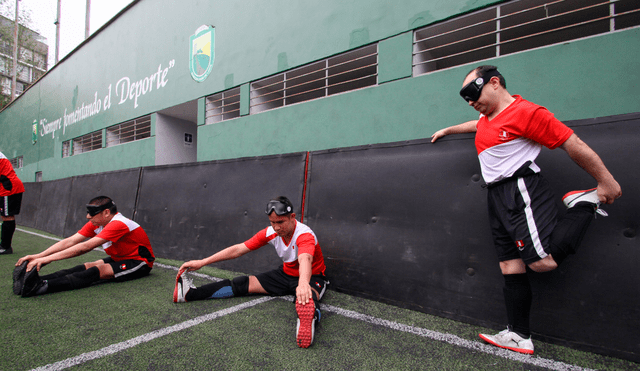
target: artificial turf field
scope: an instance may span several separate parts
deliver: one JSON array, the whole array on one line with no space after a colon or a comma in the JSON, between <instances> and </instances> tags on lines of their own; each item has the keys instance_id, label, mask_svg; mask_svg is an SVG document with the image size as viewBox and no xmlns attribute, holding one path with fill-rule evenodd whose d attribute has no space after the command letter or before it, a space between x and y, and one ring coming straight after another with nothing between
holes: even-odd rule
<instances>
[{"instance_id":1,"label":"artificial turf field","mask_svg":"<svg viewBox=\"0 0 640 371\"><path fill-rule=\"evenodd\" d=\"M171 301L177 268L182 262L159 259L150 276L132 282L102 284L83 289L23 299L12 292L12 272L18 257L40 252L55 242L55 236L19 226L13 241L14 255L0 256L0 345L0 370L238 370L564 370L640 370L640 364L571 349L534 340L536 355L528 356L487 345L478 338L477 333L495 331L343 294L329 290L323 300L323 315L312 345L309 349L298 348L295 342L296 315L292 299L257 296L176 304ZM105 257L104 252L94 251L82 256L49 264L40 271L45 274ZM239 273L205 267L192 276L197 286L218 278L232 278Z\"/></svg>"}]
</instances>

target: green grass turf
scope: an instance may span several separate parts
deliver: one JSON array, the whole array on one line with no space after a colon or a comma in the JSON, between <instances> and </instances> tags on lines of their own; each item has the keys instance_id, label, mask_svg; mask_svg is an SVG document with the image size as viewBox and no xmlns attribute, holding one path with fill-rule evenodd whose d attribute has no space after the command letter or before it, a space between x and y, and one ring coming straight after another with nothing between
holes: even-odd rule
<instances>
[{"instance_id":1,"label":"green grass turf","mask_svg":"<svg viewBox=\"0 0 640 371\"><path fill-rule=\"evenodd\" d=\"M73 367L79 370L366 370L539 370L544 368L457 346L340 315L325 309L313 346L308 349L299 349L295 343L295 309L290 301L276 298L256 305ZM0 325L0 370L28 370L94 351L211 313L255 300L261 296L178 304L171 302L176 270L156 267L150 276L133 282L103 284L84 289L29 298L13 295L11 273L15 262L21 256L42 251L55 241L17 231L14 238L14 254L0 257L0 307L2 318ZM480 343L477 333L494 331L335 292L328 291L322 303L387 320L449 334ZM638 370L640 365L622 360L535 341L536 356L585 368L607 370ZM76 258L52 263L40 271L45 274L104 257L104 253L96 251ZM229 279L239 273L206 267L198 272ZM181 262L158 259L160 263L179 267ZM195 277L196 286L211 281Z\"/></svg>"}]
</instances>

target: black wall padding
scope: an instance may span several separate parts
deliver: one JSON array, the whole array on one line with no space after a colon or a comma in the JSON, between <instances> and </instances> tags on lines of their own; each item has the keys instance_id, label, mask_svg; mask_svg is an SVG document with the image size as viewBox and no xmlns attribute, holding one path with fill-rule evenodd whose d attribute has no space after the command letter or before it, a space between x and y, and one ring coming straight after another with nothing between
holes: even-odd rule
<instances>
[{"instance_id":1,"label":"black wall padding","mask_svg":"<svg viewBox=\"0 0 640 371\"><path fill-rule=\"evenodd\" d=\"M185 165L143 168L136 220L147 232L157 256L185 261L205 258L226 247L246 241L259 231L270 225L264 210L269 199L282 195L289 197L295 207L296 215L300 212L303 189L306 152L286 155L197 163ZM219 264L215 267L253 274L276 268L283 263L269 245L237 259Z\"/></svg>"},{"instance_id":2,"label":"black wall padding","mask_svg":"<svg viewBox=\"0 0 640 371\"><path fill-rule=\"evenodd\" d=\"M334 289L501 330L507 325L502 291L503 281L490 234L486 206L486 197L472 135L445 137L433 145L427 140L316 152L312 152L307 200L307 223L319 234ZM570 123L580 137L597 151L623 188L624 196L614 204L602 206L611 216L594 220L578 254L568 258L558 271L542 274L530 273L534 294L532 329L537 337L580 348L640 361L640 345L637 340L640 324L640 281L637 274L640 253L636 234L640 220L640 197L637 192L640 164L640 115L636 114ZM596 187L596 182L573 162L561 148L551 151L544 148L538 162L558 195L558 207L564 211L560 198L566 191Z\"/></svg>"},{"instance_id":3,"label":"black wall padding","mask_svg":"<svg viewBox=\"0 0 640 371\"><path fill-rule=\"evenodd\" d=\"M16 218L17 224L23 226L34 228L36 227L36 220L40 203L40 196L43 182L31 182L29 183L24 183L25 192L24 192L22 200L20 213Z\"/></svg>"},{"instance_id":4,"label":"black wall padding","mask_svg":"<svg viewBox=\"0 0 640 371\"><path fill-rule=\"evenodd\" d=\"M35 227L41 230L60 236L62 236L64 232L68 207L71 199L70 192L72 182L72 178L43 182L41 184L41 189L38 203ZM33 202L33 198L25 192L24 198L30 198L29 202Z\"/></svg>"},{"instance_id":5,"label":"black wall padding","mask_svg":"<svg viewBox=\"0 0 640 371\"><path fill-rule=\"evenodd\" d=\"M488 323L502 321L501 292L492 294L501 279L497 266L486 215L486 192L481 186L480 171L471 135L448 138L433 146L428 140L312 153L308 192L307 221L324 238L321 240L333 288L457 319L472 318Z\"/></svg>"},{"instance_id":6,"label":"black wall padding","mask_svg":"<svg viewBox=\"0 0 640 371\"><path fill-rule=\"evenodd\" d=\"M500 330L507 324L502 291L503 283L488 224L486 198L472 134L445 137L433 145L428 139L314 152L310 155L304 222L316 232L322 247L333 289ZM101 193L114 198L124 215L131 216L147 231L157 256L183 261L204 258L230 245L243 242L270 224L263 210L268 199L281 195L289 196L300 214L304 184L306 153L144 168L37 183L27 183L19 223L62 236L74 233L84 223L86 201ZM601 206L611 215L594 220L577 254L569 257L558 270L544 274L530 273L533 290L532 327L535 338L640 362L640 281L637 276L640 252L637 234L640 224L640 113L566 123L597 152L622 186L623 196L613 204ZM558 207L564 212L560 197L567 191L595 187L597 183L571 160L562 149L543 150L537 162L557 193ZM220 268L252 274L276 268L282 262L268 245L241 258L215 265Z\"/></svg>"},{"instance_id":7,"label":"black wall padding","mask_svg":"<svg viewBox=\"0 0 640 371\"><path fill-rule=\"evenodd\" d=\"M593 221L577 254L568 258L558 270L544 274L538 274L533 282L534 296L534 308L531 319L536 331L551 339L562 339L569 342L587 344L595 350L640 362L640 280L637 273L640 260L640 244L637 236L640 225L640 196L638 192L640 181L640 115L634 114L594 120L584 120L568 123L579 137L596 151L622 188L623 196L611 205L601 205L602 209L609 213L608 217L598 217ZM597 183L579 167L561 150L543 151L538 162L547 178L558 192L558 199L567 191L596 187ZM558 200L559 207L565 209Z\"/></svg>"},{"instance_id":8,"label":"black wall padding","mask_svg":"<svg viewBox=\"0 0 640 371\"><path fill-rule=\"evenodd\" d=\"M86 215L86 204L92 199L97 196L107 196L113 199L116 203L119 212L129 218L133 218L141 170L140 168L79 176L73 177L70 193L71 196L66 217L66 222L64 230L64 238L74 234L87 222Z\"/></svg>"}]
</instances>

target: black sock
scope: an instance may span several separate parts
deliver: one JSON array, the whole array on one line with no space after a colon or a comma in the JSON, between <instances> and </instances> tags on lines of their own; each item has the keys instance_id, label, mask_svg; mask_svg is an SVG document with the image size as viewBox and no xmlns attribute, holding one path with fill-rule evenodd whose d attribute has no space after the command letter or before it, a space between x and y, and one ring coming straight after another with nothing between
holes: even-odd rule
<instances>
[{"instance_id":1,"label":"black sock","mask_svg":"<svg viewBox=\"0 0 640 371\"><path fill-rule=\"evenodd\" d=\"M569 209L563 218L559 220L554 229L549 242L548 253L551 254L556 263L560 265L569 254L575 254L576 250L579 246L591 222L594 218L595 208L592 203L585 202L581 202Z\"/></svg>"},{"instance_id":2,"label":"black sock","mask_svg":"<svg viewBox=\"0 0 640 371\"><path fill-rule=\"evenodd\" d=\"M9 221L3 221L0 234L0 244L3 248L8 249L12 247L12 238L16 228L16 223L14 219Z\"/></svg>"},{"instance_id":3,"label":"black sock","mask_svg":"<svg viewBox=\"0 0 640 371\"><path fill-rule=\"evenodd\" d=\"M67 275L86 270L86 268L84 264L82 264L69 269L61 270L41 277L42 280L50 280L55 278L59 278Z\"/></svg>"},{"instance_id":4,"label":"black sock","mask_svg":"<svg viewBox=\"0 0 640 371\"><path fill-rule=\"evenodd\" d=\"M226 279L221 281L205 285L197 288L193 288L188 291L185 297L186 301L190 301L210 299L217 298L228 298L234 296L230 280Z\"/></svg>"},{"instance_id":5,"label":"black sock","mask_svg":"<svg viewBox=\"0 0 640 371\"><path fill-rule=\"evenodd\" d=\"M530 333L529 320L532 301L532 294L530 285L527 274L514 274L504 275L505 282L505 286L503 290L508 319L509 329L517 333L524 338L530 338Z\"/></svg>"},{"instance_id":6,"label":"black sock","mask_svg":"<svg viewBox=\"0 0 640 371\"><path fill-rule=\"evenodd\" d=\"M48 293L63 291L78 289L90 286L91 284L100 280L100 272L98 267L93 267L83 271L70 274L60 277L47 280L48 282Z\"/></svg>"}]
</instances>

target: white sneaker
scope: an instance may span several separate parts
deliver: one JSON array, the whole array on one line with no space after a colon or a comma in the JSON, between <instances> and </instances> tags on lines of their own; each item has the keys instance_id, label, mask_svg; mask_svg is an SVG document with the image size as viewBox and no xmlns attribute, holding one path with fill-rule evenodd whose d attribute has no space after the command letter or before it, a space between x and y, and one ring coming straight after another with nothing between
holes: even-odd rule
<instances>
[{"instance_id":1,"label":"white sneaker","mask_svg":"<svg viewBox=\"0 0 640 371\"><path fill-rule=\"evenodd\" d=\"M187 270L182 270L177 273L176 282L173 295L173 303L182 303L187 302L185 298L190 289L195 287L192 282L193 281L186 276Z\"/></svg>"},{"instance_id":2,"label":"white sneaker","mask_svg":"<svg viewBox=\"0 0 640 371\"><path fill-rule=\"evenodd\" d=\"M562 197L563 202L567 208L571 208L580 202L587 202L595 204L596 210L597 213L603 216L608 216L608 214L603 210L599 208L600 203L596 187L588 190L579 190L570 192L566 194Z\"/></svg>"},{"instance_id":3,"label":"white sneaker","mask_svg":"<svg viewBox=\"0 0 640 371\"><path fill-rule=\"evenodd\" d=\"M507 329L506 329L495 335L479 334L480 338L489 343L495 346L526 354L533 354L534 348L531 338L525 339L516 333Z\"/></svg>"}]
</instances>

